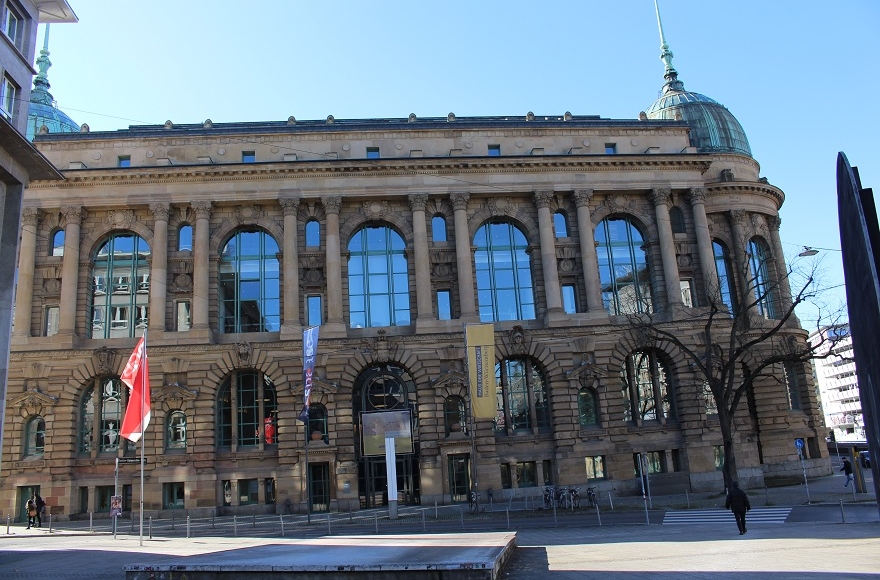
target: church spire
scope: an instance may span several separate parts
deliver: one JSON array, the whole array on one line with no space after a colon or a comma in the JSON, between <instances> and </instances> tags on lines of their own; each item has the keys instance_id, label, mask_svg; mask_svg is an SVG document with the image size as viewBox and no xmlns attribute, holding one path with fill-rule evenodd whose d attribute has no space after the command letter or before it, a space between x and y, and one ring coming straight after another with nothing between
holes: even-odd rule
<instances>
[{"instance_id":1,"label":"church spire","mask_svg":"<svg viewBox=\"0 0 880 580\"><path fill-rule=\"evenodd\" d=\"M673 53L666 42L664 34L657 0L654 1L661 44L661 53L660 58L664 63L665 66L664 77L666 81L663 88L663 94L673 91L684 92L684 87L683 82L679 81L677 72L672 64Z\"/></svg>"},{"instance_id":2,"label":"church spire","mask_svg":"<svg viewBox=\"0 0 880 580\"><path fill-rule=\"evenodd\" d=\"M45 26L44 44L36 61L36 65L39 71L33 81L34 85L31 94L31 102L51 105L53 102L53 98L49 91L50 85L48 79L47 72L52 63L49 59L48 41L49 37L49 26L48 22Z\"/></svg>"}]
</instances>

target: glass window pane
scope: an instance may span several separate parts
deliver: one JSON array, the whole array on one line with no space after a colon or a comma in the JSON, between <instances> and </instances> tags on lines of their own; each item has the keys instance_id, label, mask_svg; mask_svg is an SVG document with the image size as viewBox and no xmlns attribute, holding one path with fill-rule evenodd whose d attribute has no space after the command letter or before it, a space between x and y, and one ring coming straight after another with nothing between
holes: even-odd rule
<instances>
[{"instance_id":1,"label":"glass window pane","mask_svg":"<svg viewBox=\"0 0 880 580\"><path fill-rule=\"evenodd\" d=\"M564 311L569 314L577 313L575 287L572 285L562 285L562 298Z\"/></svg>"},{"instance_id":2,"label":"glass window pane","mask_svg":"<svg viewBox=\"0 0 880 580\"><path fill-rule=\"evenodd\" d=\"M320 246L320 223L316 220L311 220L306 223L305 231L306 237L306 248L315 248Z\"/></svg>"},{"instance_id":3,"label":"glass window pane","mask_svg":"<svg viewBox=\"0 0 880 580\"><path fill-rule=\"evenodd\" d=\"M438 320L451 320L452 316L451 311L451 294L449 290L439 290L437 293L437 300Z\"/></svg>"},{"instance_id":4,"label":"glass window pane","mask_svg":"<svg viewBox=\"0 0 880 580\"><path fill-rule=\"evenodd\" d=\"M191 225L182 225L178 231L178 251L192 251L193 247L193 230Z\"/></svg>"},{"instance_id":5,"label":"glass window pane","mask_svg":"<svg viewBox=\"0 0 880 580\"><path fill-rule=\"evenodd\" d=\"M555 235L557 238L561 238L568 237L568 230L566 220L566 216L561 212L556 212L553 217L554 217L554 223Z\"/></svg>"},{"instance_id":6,"label":"glass window pane","mask_svg":"<svg viewBox=\"0 0 880 580\"><path fill-rule=\"evenodd\" d=\"M446 220L441 216L434 216L432 219L432 241L437 242L447 242L446 224Z\"/></svg>"}]
</instances>

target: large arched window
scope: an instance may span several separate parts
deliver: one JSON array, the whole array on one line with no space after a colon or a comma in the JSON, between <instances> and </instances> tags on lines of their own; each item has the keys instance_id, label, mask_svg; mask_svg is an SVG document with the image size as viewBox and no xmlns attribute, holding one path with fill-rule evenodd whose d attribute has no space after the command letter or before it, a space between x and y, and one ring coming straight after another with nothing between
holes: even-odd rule
<instances>
[{"instance_id":1,"label":"large arched window","mask_svg":"<svg viewBox=\"0 0 880 580\"><path fill-rule=\"evenodd\" d=\"M682 234L686 233L685 221L683 212L678 206L672 206L669 210L670 223L671 229L674 234Z\"/></svg>"},{"instance_id":2,"label":"large arched window","mask_svg":"<svg viewBox=\"0 0 880 580\"><path fill-rule=\"evenodd\" d=\"M28 420L25 426L24 443L24 447L22 451L24 458L42 456L44 453L45 429L45 420L40 416L36 416Z\"/></svg>"},{"instance_id":3,"label":"large arched window","mask_svg":"<svg viewBox=\"0 0 880 580\"><path fill-rule=\"evenodd\" d=\"M751 280L749 285L753 288L758 313L765 318L771 319L776 318L768 266L768 261L770 257L769 251L764 241L758 238L752 238L749 243L749 259Z\"/></svg>"},{"instance_id":4,"label":"large arched window","mask_svg":"<svg viewBox=\"0 0 880 580\"><path fill-rule=\"evenodd\" d=\"M168 414L166 425L166 433L165 444L166 450L185 450L187 439L187 418L185 413L180 410L175 410Z\"/></svg>"},{"instance_id":5,"label":"large arched window","mask_svg":"<svg viewBox=\"0 0 880 580\"><path fill-rule=\"evenodd\" d=\"M145 240L130 233L118 233L110 236L100 245L93 259L92 271L91 314L91 338L104 338L131 337L142 334L148 323L149 279L150 266L148 260L150 249Z\"/></svg>"},{"instance_id":6,"label":"large arched window","mask_svg":"<svg viewBox=\"0 0 880 580\"><path fill-rule=\"evenodd\" d=\"M496 364L496 407L495 432L513 434L519 432L532 432L549 430L550 426L549 402L546 381L540 369L530 359L518 358L508 358Z\"/></svg>"},{"instance_id":7,"label":"large arched window","mask_svg":"<svg viewBox=\"0 0 880 580\"><path fill-rule=\"evenodd\" d=\"M318 220L313 219L308 221L305 226L305 239L306 247L311 249L320 247L320 242L321 238L320 233L320 224Z\"/></svg>"},{"instance_id":8,"label":"large arched window","mask_svg":"<svg viewBox=\"0 0 880 580\"><path fill-rule=\"evenodd\" d=\"M727 306L731 314L736 315L735 307L736 303L732 275L733 270L731 264L730 255L728 249L724 244L718 241L713 241L713 248L720 295L722 303Z\"/></svg>"},{"instance_id":9,"label":"large arched window","mask_svg":"<svg viewBox=\"0 0 880 580\"><path fill-rule=\"evenodd\" d=\"M238 230L227 242L222 251L219 269L219 328L225 333L258 332L271 332L280 330L280 286L279 247L272 236L260 229Z\"/></svg>"},{"instance_id":10,"label":"large arched window","mask_svg":"<svg viewBox=\"0 0 880 580\"><path fill-rule=\"evenodd\" d=\"M461 396L453 395L446 398L444 402L444 417L445 433L447 437L454 434L467 432L466 421L465 401Z\"/></svg>"},{"instance_id":11,"label":"large arched window","mask_svg":"<svg viewBox=\"0 0 880 580\"><path fill-rule=\"evenodd\" d=\"M581 427L587 427L599 425L598 399L598 395L595 389L584 387L578 392L578 406L579 422Z\"/></svg>"},{"instance_id":12,"label":"large arched window","mask_svg":"<svg viewBox=\"0 0 880 580\"><path fill-rule=\"evenodd\" d=\"M530 256L527 251L528 243L524 234L515 226L509 223L490 223L479 228L474 236L476 273L480 320L484 322L511 320L530 320L536 318Z\"/></svg>"},{"instance_id":13,"label":"large arched window","mask_svg":"<svg viewBox=\"0 0 880 580\"><path fill-rule=\"evenodd\" d=\"M356 232L348 244L350 255L348 263L350 323L353 328L410 325L410 306L408 269L404 240L396 231L384 226L367 226Z\"/></svg>"},{"instance_id":14,"label":"large arched window","mask_svg":"<svg viewBox=\"0 0 880 580\"><path fill-rule=\"evenodd\" d=\"M65 229L58 229L53 232L52 237L52 241L51 256L64 256Z\"/></svg>"},{"instance_id":15,"label":"large arched window","mask_svg":"<svg viewBox=\"0 0 880 580\"><path fill-rule=\"evenodd\" d=\"M668 381L669 373L665 365L660 359L659 352L654 349L633 352L626 360L621 370L621 392L624 403L624 418L631 422L634 418L637 423L645 421L664 421L676 418Z\"/></svg>"},{"instance_id":16,"label":"large arched window","mask_svg":"<svg viewBox=\"0 0 880 580\"><path fill-rule=\"evenodd\" d=\"M123 383L116 377L96 379L85 391L80 403L79 426L79 442L78 449L80 453L91 453L95 448L95 432L99 433L97 452L116 452L122 443L119 433L125 404L124 395L127 391Z\"/></svg>"},{"instance_id":17,"label":"large arched window","mask_svg":"<svg viewBox=\"0 0 880 580\"><path fill-rule=\"evenodd\" d=\"M234 370L224 381L218 391L217 408L217 446L221 448L229 448L234 451L239 448L264 446L267 439L273 443L275 442L274 434L268 438L267 423L275 427L275 418L277 411L276 389L273 382L266 376L255 370Z\"/></svg>"},{"instance_id":18,"label":"large arched window","mask_svg":"<svg viewBox=\"0 0 880 580\"><path fill-rule=\"evenodd\" d=\"M649 312L652 304L650 276L645 250L643 249L644 239L638 228L626 217L605 219L597 225L595 236L603 302L605 309L616 315Z\"/></svg>"}]
</instances>

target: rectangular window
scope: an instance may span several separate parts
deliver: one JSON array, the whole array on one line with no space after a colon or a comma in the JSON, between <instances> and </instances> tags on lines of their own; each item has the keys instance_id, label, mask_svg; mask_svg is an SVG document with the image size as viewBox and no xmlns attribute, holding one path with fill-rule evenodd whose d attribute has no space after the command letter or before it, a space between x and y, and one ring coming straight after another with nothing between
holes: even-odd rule
<instances>
[{"instance_id":1,"label":"rectangular window","mask_svg":"<svg viewBox=\"0 0 880 580\"><path fill-rule=\"evenodd\" d=\"M489 145L488 146L488 156L500 156L501 154L501 146L497 144L491 144Z\"/></svg>"},{"instance_id":2,"label":"rectangular window","mask_svg":"<svg viewBox=\"0 0 880 580\"><path fill-rule=\"evenodd\" d=\"M46 311L44 330L45 336L53 336L58 332L58 328L60 312L60 306L47 306Z\"/></svg>"},{"instance_id":3,"label":"rectangular window","mask_svg":"<svg viewBox=\"0 0 880 580\"><path fill-rule=\"evenodd\" d=\"M79 492L79 509L80 513L87 513L89 510L89 504L88 500L89 492L89 487L83 486L78 488Z\"/></svg>"},{"instance_id":4,"label":"rectangular window","mask_svg":"<svg viewBox=\"0 0 880 580\"><path fill-rule=\"evenodd\" d=\"M585 469L588 480L605 479L604 462L604 456L598 455L600 456L591 456L585 457Z\"/></svg>"},{"instance_id":5,"label":"rectangular window","mask_svg":"<svg viewBox=\"0 0 880 580\"><path fill-rule=\"evenodd\" d=\"M574 284L564 284L562 287L562 298L564 311L568 314L573 314L577 312L576 295L576 289Z\"/></svg>"},{"instance_id":6,"label":"rectangular window","mask_svg":"<svg viewBox=\"0 0 880 580\"><path fill-rule=\"evenodd\" d=\"M451 291L447 289L437 291L437 311L439 320L452 320L451 301Z\"/></svg>"},{"instance_id":7,"label":"rectangular window","mask_svg":"<svg viewBox=\"0 0 880 580\"><path fill-rule=\"evenodd\" d=\"M544 460L542 463L543 475L544 485L553 485L553 477L552 460Z\"/></svg>"},{"instance_id":8,"label":"rectangular window","mask_svg":"<svg viewBox=\"0 0 880 580\"><path fill-rule=\"evenodd\" d=\"M239 505L246 505L258 503L258 479L244 479L242 480L238 480L239 496Z\"/></svg>"},{"instance_id":9,"label":"rectangular window","mask_svg":"<svg viewBox=\"0 0 880 580\"><path fill-rule=\"evenodd\" d=\"M242 151L242 163L254 163L256 159L255 156L255 151Z\"/></svg>"},{"instance_id":10,"label":"rectangular window","mask_svg":"<svg viewBox=\"0 0 880 580\"><path fill-rule=\"evenodd\" d=\"M175 331L188 331L191 327L191 307L189 301L180 301L176 303L176 321Z\"/></svg>"},{"instance_id":11,"label":"rectangular window","mask_svg":"<svg viewBox=\"0 0 880 580\"><path fill-rule=\"evenodd\" d=\"M185 485L183 482L174 482L172 483L163 483L163 509L184 509Z\"/></svg>"},{"instance_id":12,"label":"rectangular window","mask_svg":"<svg viewBox=\"0 0 880 580\"><path fill-rule=\"evenodd\" d=\"M606 143L605 146L605 153L608 154L616 154L617 152L617 147L616 143Z\"/></svg>"},{"instance_id":13,"label":"rectangular window","mask_svg":"<svg viewBox=\"0 0 880 580\"><path fill-rule=\"evenodd\" d=\"M7 120L11 120L15 112L18 99L19 87L7 76L3 77L2 87L0 87L0 112L5 116Z\"/></svg>"},{"instance_id":14,"label":"rectangular window","mask_svg":"<svg viewBox=\"0 0 880 580\"><path fill-rule=\"evenodd\" d=\"M536 467L536 462L517 462L516 467L517 487L521 488L528 487L533 487L537 486Z\"/></svg>"},{"instance_id":15,"label":"rectangular window","mask_svg":"<svg viewBox=\"0 0 880 580\"><path fill-rule=\"evenodd\" d=\"M20 14L7 3L6 10L6 17L4 31L15 46L21 50L21 40L23 36L23 20Z\"/></svg>"},{"instance_id":16,"label":"rectangular window","mask_svg":"<svg viewBox=\"0 0 880 580\"><path fill-rule=\"evenodd\" d=\"M112 317L110 323L110 329L121 329L128 328L128 307L117 307L115 306L111 308Z\"/></svg>"},{"instance_id":17,"label":"rectangular window","mask_svg":"<svg viewBox=\"0 0 880 580\"><path fill-rule=\"evenodd\" d=\"M111 497L115 494L115 489L113 485L108 486L98 486L95 488L96 494L96 503L94 511L97 512L110 512L111 508Z\"/></svg>"},{"instance_id":18,"label":"rectangular window","mask_svg":"<svg viewBox=\"0 0 880 580\"><path fill-rule=\"evenodd\" d=\"M681 450L677 449L673 449L671 452L671 460L672 468L673 472L679 472L683 470Z\"/></svg>"},{"instance_id":19,"label":"rectangular window","mask_svg":"<svg viewBox=\"0 0 880 580\"><path fill-rule=\"evenodd\" d=\"M380 152L378 147L366 147L366 159L380 159Z\"/></svg>"},{"instance_id":20,"label":"rectangular window","mask_svg":"<svg viewBox=\"0 0 880 580\"><path fill-rule=\"evenodd\" d=\"M276 504L276 487L274 478L268 478L264 480L265 504Z\"/></svg>"},{"instance_id":21,"label":"rectangular window","mask_svg":"<svg viewBox=\"0 0 880 580\"><path fill-rule=\"evenodd\" d=\"M322 325L322 297L319 295L309 295L307 298L307 314L308 318L307 323L309 327Z\"/></svg>"},{"instance_id":22,"label":"rectangular window","mask_svg":"<svg viewBox=\"0 0 880 580\"><path fill-rule=\"evenodd\" d=\"M131 167L131 157L128 155L118 156L117 163L117 167Z\"/></svg>"},{"instance_id":23,"label":"rectangular window","mask_svg":"<svg viewBox=\"0 0 880 580\"><path fill-rule=\"evenodd\" d=\"M500 469L501 481L502 489L511 489L512 485L510 465L508 464L501 464Z\"/></svg>"},{"instance_id":24,"label":"rectangular window","mask_svg":"<svg viewBox=\"0 0 880 580\"><path fill-rule=\"evenodd\" d=\"M687 307L695 307L694 296L693 281L690 279L680 279L680 287L682 303Z\"/></svg>"}]
</instances>

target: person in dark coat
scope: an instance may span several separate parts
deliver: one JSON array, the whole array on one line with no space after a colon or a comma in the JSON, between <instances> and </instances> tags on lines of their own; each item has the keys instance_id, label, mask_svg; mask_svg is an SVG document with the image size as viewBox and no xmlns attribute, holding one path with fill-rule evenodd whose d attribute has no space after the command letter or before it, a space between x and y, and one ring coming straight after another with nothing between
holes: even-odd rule
<instances>
[{"instance_id":1,"label":"person in dark coat","mask_svg":"<svg viewBox=\"0 0 880 580\"><path fill-rule=\"evenodd\" d=\"M744 491L739 488L737 482L732 482L729 492L726 499L725 508L732 511L736 520L740 535L746 534L746 526L745 515L751 508L748 496Z\"/></svg>"},{"instance_id":2,"label":"person in dark coat","mask_svg":"<svg viewBox=\"0 0 880 580\"><path fill-rule=\"evenodd\" d=\"M845 489L852 480L853 482L853 472L852 465L846 456L843 460L842 468L839 470L845 474L846 478L844 485Z\"/></svg>"},{"instance_id":3,"label":"person in dark coat","mask_svg":"<svg viewBox=\"0 0 880 580\"><path fill-rule=\"evenodd\" d=\"M33 498L36 508L37 513L36 516L36 527L41 527L42 519L42 515L45 511L46 504L42 497L38 493L34 492Z\"/></svg>"}]
</instances>

